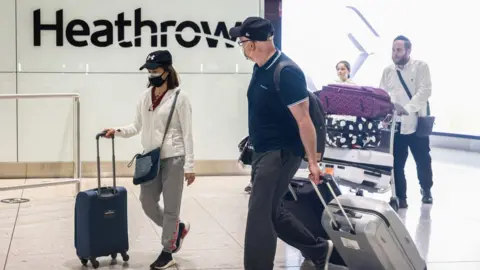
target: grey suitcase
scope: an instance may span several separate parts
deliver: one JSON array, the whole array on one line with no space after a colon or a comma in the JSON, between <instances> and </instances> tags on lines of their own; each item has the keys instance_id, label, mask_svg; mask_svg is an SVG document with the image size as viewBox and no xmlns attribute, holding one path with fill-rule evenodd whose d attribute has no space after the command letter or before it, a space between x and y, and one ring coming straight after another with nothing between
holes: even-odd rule
<instances>
[{"instance_id":1,"label":"grey suitcase","mask_svg":"<svg viewBox=\"0 0 480 270\"><path fill-rule=\"evenodd\" d=\"M425 270L427 267L409 233L397 214L387 202L370 198L345 194L337 197L328 182L324 181L335 198L330 202L326 203L316 185L312 183L317 194L325 207L322 217L322 225L350 270Z\"/></svg>"}]
</instances>

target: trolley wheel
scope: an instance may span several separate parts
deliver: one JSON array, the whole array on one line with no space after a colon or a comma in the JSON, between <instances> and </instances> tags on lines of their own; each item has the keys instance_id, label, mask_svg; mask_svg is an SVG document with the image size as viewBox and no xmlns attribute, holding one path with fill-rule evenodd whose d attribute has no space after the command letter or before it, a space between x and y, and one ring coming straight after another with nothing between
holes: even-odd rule
<instances>
[{"instance_id":1,"label":"trolley wheel","mask_svg":"<svg viewBox=\"0 0 480 270\"><path fill-rule=\"evenodd\" d=\"M111 257L114 261L117 257L117 253L112 253L111 256Z\"/></svg>"},{"instance_id":2,"label":"trolley wheel","mask_svg":"<svg viewBox=\"0 0 480 270\"><path fill-rule=\"evenodd\" d=\"M399 203L397 198L395 197L393 197L391 198L389 203L392 208L395 212L398 212L399 207Z\"/></svg>"},{"instance_id":3,"label":"trolley wheel","mask_svg":"<svg viewBox=\"0 0 480 270\"><path fill-rule=\"evenodd\" d=\"M358 189L356 193L356 196L360 196L363 197L364 195L364 191L362 189Z\"/></svg>"},{"instance_id":4,"label":"trolley wheel","mask_svg":"<svg viewBox=\"0 0 480 270\"><path fill-rule=\"evenodd\" d=\"M100 266L100 263L95 259L97 258L91 258L90 261L92 265L93 268L96 269Z\"/></svg>"},{"instance_id":5,"label":"trolley wheel","mask_svg":"<svg viewBox=\"0 0 480 270\"><path fill-rule=\"evenodd\" d=\"M81 263L83 266L87 266L88 263L88 259L80 258L79 258L81 262Z\"/></svg>"},{"instance_id":6,"label":"trolley wheel","mask_svg":"<svg viewBox=\"0 0 480 270\"><path fill-rule=\"evenodd\" d=\"M128 254L125 252L121 254L122 258L124 262L128 262L130 258Z\"/></svg>"}]
</instances>

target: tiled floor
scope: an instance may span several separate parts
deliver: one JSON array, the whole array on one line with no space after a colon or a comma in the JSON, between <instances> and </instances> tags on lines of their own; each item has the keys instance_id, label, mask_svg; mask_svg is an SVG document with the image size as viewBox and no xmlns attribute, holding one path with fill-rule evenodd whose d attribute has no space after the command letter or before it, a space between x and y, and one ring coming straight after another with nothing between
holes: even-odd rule
<instances>
[{"instance_id":1,"label":"tiled floor","mask_svg":"<svg viewBox=\"0 0 480 270\"><path fill-rule=\"evenodd\" d=\"M409 200L410 208L400 213L417 244L421 253L428 261L430 270L480 270L480 213L477 208L480 184L479 180L480 169L476 168L480 162L480 155L455 151L435 149L433 153L435 180L435 186L433 192L435 201L433 207L421 206L414 166L410 159L407 170L410 181ZM76 257L73 245L73 222L74 192L73 186L59 186L34 189L0 192L0 199L15 197L29 198L30 202L18 205L0 203L0 269L9 270L39 269L44 270L85 269ZM192 230L184 244L183 249L176 257L179 269L242 269L242 251L248 195L242 192L249 177L210 177L198 179L194 185L185 189L182 211L182 218L191 221ZM110 260L106 258L100 260L102 269L148 269L148 265L155 259L161 247L160 238L161 229L154 226L143 213L138 199L139 189L131 184L129 179L119 179L119 185L127 186L129 202L130 263L123 265L120 258L117 266L110 266ZM302 259L298 252L279 241L276 262L277 269L310 269L302 264ZM24 182L30 183L44 180L0 180L0 185L20 184ZM92 188L97 184L94 179L85 179L83 189ZM388 193L378 197L388 198ZM106 184L112 183L106 179Z\"/></svg>"}]
</instances>

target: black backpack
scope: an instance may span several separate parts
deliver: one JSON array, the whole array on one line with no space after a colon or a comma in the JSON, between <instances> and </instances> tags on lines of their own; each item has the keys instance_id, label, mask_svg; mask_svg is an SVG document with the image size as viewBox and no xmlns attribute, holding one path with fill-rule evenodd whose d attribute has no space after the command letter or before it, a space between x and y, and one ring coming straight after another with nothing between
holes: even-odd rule
<instances>
[{"instance_id":1,"label":"black backpack","mask_svg":"<svg viewBox=\"0 0 480 270\"><path fill-rule=\"evenodd\" d=\"M325 113L320 100L316 95L309 91L308 90L309 100L309 113L316 131L317 139L317 162L321 162L325 149L326 138L325 117ZM286 67L294 68L301 71L297 64L290 60L283 60L278 63L275 69L274 74L274 82L276 90L280 92L280 75L282 70ZM308 161L307 156L303 158Z\"/></svg>"}]
</instances>

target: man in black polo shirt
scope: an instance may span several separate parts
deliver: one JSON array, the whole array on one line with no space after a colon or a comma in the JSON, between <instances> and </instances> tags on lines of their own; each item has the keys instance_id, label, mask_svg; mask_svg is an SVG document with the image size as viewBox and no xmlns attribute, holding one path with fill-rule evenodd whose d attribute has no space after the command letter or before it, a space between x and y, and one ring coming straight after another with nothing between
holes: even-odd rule
<instances>
[{"instance_id":1,"label":"man in black polo shirt","mask_svg":"<svg viewBox=\"0 0 480 270\"><path fill-rule=\"evenodd\" d=\"M309 112L309 101L304 73L285 67L280 74L280 90L276 91L273 79L275 68L280 61L289 59L286 55L276 49L273 42L274 30L269 20L258 17L250 17L245 20L241 26L230 29L231 38L239 38L239 43L246 58L255 62L252 78L248 90L248 118L250 139L256 152L252 168L252 189L250 197L245 237L244 256L244 265L246 270L272 270L276 250L277 236L288 244L300 250L316 264L318 269L328 269L328 261L334 246L330 240L317 239L289 212L283 208L282 201L291 180L298 169L305 151L310 161L309 166L311 180L320 183L321 170L316 162L316 134Z\"/></svg>"}]
</instances>

